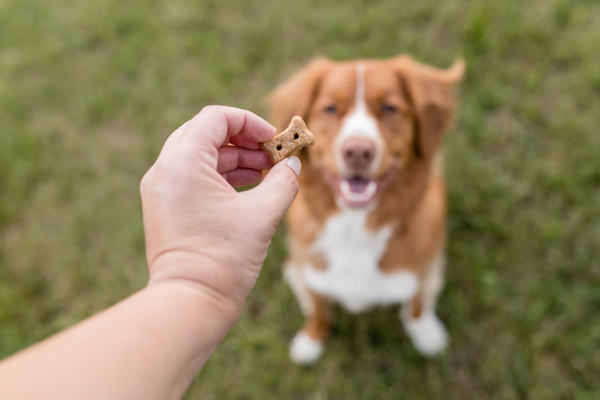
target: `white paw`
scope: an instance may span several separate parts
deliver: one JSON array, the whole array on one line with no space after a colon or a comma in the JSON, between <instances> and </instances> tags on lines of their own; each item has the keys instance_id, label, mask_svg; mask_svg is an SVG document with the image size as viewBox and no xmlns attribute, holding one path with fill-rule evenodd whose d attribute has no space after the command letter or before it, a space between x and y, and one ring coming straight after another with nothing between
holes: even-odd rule
<instances>
[{"instance_id":1,"label":"white paw","mask_svg":"<svg viewBox=\"0 0 600 400\"><path fill-rule=\"evenodd\" d=\"M448 343L448 336L444 326L433 312L427 312L417 319L407 318L403 318L404 326L408 335L411 339L416 349L425 356L432 357L437 355L444 351Z\"/></svg>"},{"instance_id":2,"label":"white paw","mask_svg":"<svg viewBox=\"0 0 600 400\"><path fill-rule=\"evenodd\" d=\"M290 347L290 357L296 364L305 365L310 365L316 362L321 354L323 349L323 342L312 338L306 333L300 330L296 335L292 341Z\"/></svg>"}]
</instances>

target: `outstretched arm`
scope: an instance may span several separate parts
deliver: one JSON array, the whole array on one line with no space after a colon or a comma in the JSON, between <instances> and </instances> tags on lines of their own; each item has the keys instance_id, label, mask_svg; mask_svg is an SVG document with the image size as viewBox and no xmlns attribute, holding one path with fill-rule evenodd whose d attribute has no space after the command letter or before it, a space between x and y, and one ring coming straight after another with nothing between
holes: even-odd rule
<instances>
[{"instance_id":1,"label":"outstretched arm","mask_svg":"<svg viewBox=\"0 0 600 400\"><path fill-rule=\"evenodd\" d=\"M255 183L262 178L262 170L272 167L266 155L257 145L275 136L274 128L251 112L225 107L208 107L169 136L157 161L143 178L141 188L150 280L147 287L111 308L13 356L0 363L0 399L166 399L179 398L238 318L246 297L256 281L276 227L298 191L297 175L301 165L295 157L276 165L255 189L239 193L231 187Z\"/></svg>"}]
</instances>

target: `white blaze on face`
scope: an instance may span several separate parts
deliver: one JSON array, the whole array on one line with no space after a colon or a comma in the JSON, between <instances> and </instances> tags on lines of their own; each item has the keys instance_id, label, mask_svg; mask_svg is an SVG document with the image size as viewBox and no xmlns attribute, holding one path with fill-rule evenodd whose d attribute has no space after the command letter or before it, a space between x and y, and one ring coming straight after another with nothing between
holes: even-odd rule
<instances>
[{"instance_id":1,"label":"white blaze on face","mask_svg":"<svg viewBox=\"0 0 600 400\"><path fill-rule=\"evenodd\" d=\"M363 137L372 140L375 146L375 154L374 161L370 167L371 173L375 172L379 167L381 160L381 150L383 143L375 118L368 114L365 98L365 64L359 63L356 69L356 88L355 107L352 113L347 116L341 128L336 141L336 158L339 170L344 174L347 170L343 159L342 148L345 141L351 137Z\"/></svg>"}]
</instances>

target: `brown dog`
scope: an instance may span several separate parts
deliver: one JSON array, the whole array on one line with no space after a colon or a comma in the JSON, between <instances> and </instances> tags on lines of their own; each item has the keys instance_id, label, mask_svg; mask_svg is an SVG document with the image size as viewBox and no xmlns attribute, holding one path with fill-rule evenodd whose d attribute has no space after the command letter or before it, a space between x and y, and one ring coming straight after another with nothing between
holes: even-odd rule
<instances>
[{"instance_id":1,"label":"brown dog","mask_svg":"<svg viewBox=\"0 0 600 400\"><path fill-rule=\"evenodd\" d=\"M287 214L290 254L283 273L294 292L307 319L305 324L291 343L290 354L296 363L309 364L318 360L329 331L331 302L338 302L351 312L357 313L374 306L402 303L401 319L416 348L424 355L431 356L441 352L447 344L447 333L433 310L443 282L446 207L439 146L444 132L449 125L455 104L453 88L463 75L464 63L458 60L449 70L439 70L416 62L405 55L386 60L365 60L338 62L325 59L315 60L275 90L269 98L273 124L282 131L294 115L302 116L317 139L313 147L302 150L299 156L303 164L300 181L301 191Z\"/></svg>"}]
</instances>

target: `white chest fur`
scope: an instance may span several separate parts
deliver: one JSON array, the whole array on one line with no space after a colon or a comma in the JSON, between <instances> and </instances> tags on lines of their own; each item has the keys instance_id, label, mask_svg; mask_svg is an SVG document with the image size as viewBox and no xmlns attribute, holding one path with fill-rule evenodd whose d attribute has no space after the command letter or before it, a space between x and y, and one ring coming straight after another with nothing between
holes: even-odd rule
<instances>
[{"instance_id":1,"label":"white chest fur","mask_svg":"<svg viewBox=\"0 0 600 400\"><path fill-rule=\"evenodd\" d=\"M325 259L328 268L321 271L308 266L303 269L305 283L315 291L338 301L351 312L360 312L372 306L397 303L411 299L417 288L417 278L411 272L405 271L390 273L381 273L379 263L387 247L392 231L388 226L375 232L367 231L366 224L368 211L347 209L329 219L319 237L313 245L313 251L319 252Z\"/></svg>"}]
</instances>

